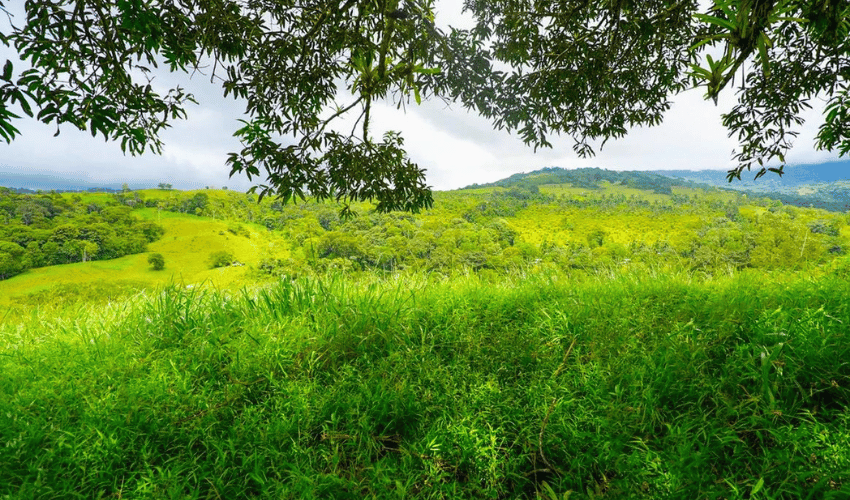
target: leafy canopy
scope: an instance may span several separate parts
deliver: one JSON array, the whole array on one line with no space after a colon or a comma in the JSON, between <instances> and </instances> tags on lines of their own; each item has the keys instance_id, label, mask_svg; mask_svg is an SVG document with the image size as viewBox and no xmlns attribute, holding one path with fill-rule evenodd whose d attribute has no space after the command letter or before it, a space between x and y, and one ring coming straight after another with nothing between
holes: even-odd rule
<instances>
[{"instance_id":1,"label":"leafy canopy","mask_svg":"<svg viewBox=\"0 0 850 500\"><path fill-rule=\"evenodd\" d=\"M125 153L161 152L160 132L174 119L183 118L194 97L179 87L160 92L151 83L156 67L187 73L203 70L221 84L224 95L242 98L247 105L241 126L235 133L244 146L226 159L232 173L265 180L257 188L262 196L336 198L341 201L376 200L378 210L417 210L433 204L423 171L406 154L402 136L392 131L377 139L370 134L371 107L377 101L389 100L399 107L433 98L458 102L492 120L496 128L517 132L530 147L550 147L551 134L571 135L577 155L588 156L610 139L624 136L631 127L660 124L674 94L701 85L715 102L720 92L736 86L737 104L723 116L724 125L740 142L730 180L755 166L763 176L766 162L783 159L812 99L826 99L826 110L815 146L845 155L850 151L850 113L848 109L850 2L829 0L718 0L703 13L695 0L465 0L464 7L477 21L472 29L441 29L435 25L435 0L27 0L24 19L13 19L0 33L0 42L13 46L27 67L17 73L8 60L0 73L0 137L8 141L17 136L15 108L57 128L64 123L119 142ZM355 117L354 129L342 130L339 123L346 114Z\"/></svg>"}]
</instances>

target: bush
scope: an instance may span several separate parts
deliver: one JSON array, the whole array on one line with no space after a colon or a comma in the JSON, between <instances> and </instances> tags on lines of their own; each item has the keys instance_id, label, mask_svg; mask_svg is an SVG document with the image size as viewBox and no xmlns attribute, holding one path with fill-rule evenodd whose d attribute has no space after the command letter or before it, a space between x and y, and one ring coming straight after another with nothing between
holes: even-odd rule
<instances>
[{"instance_id":1,"label":"bush","mask_svg":"<svg viewBox=\"0 0 850 500\"><path fill-rule=\"evenodd\" d=\"M817 234L823 234L834 237L839 236L840 232L838 221L834 220L830 221L819 220L813 222L809 224L809 228L812 233Z\"/></svg>"},{"instance_id":2,"label":"bush","mask_svg":"<svg viewBox=\"0 0 850 500\"><path fill-rule=\"evenodd\" d=\"M148 259L148 263L151 265L153 270L163 270L165 266L165 261L163 255L159 253L154 253L149 255Z\"/></svg>"},{"instance_id":3,"label":"bush","mask_svg":"<svg viewBox=\"0 0 850 500\"><path fill-rule=\"evenodd\" d=\"M144 222L140 223L137 223L137 226L141 231L148 243L149 242L153 242L159 239L165 232L164 227L158 224L150 222Z\"/></svg>"},{"instance_id":4,"label":"bush","mask_svg":"<svg viewBox=\"0 0 850 500\"><path fill-rule=\"evenodd\" d=\"M213 268L225 267L231 265L234 261L234 257L232 253L227 251L218 251L210 254L210 267Z\"/></svg>"},{"instance_id":5,"label":"bush","mask_svg":"<svg viewBox=\"0 0 850 500\"><path fill-rule=\"evenodd\" d=\"M260 261L256 269L262 274L266 275L291 278L293 279L305 276L310 274L311 270L305 263L301 263L291 259L266 258Z\"/></svg>"},{"instance_id":6,"label":"bush","mask_svg":"<svg viewBox=\"0 0 850 500\"><path fill-rule=\"evenodd\" d=\"M243 236L250 239L250 232L246 228L241 225L230 225L227 230L232 234L238 236Z\"/></svg>"}]
</instances>

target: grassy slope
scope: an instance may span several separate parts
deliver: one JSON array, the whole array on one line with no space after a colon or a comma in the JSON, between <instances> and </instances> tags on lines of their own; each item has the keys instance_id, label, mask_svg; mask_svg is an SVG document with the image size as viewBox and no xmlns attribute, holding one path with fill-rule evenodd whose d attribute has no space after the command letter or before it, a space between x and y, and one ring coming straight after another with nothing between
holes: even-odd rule
<instances>
[{"instance_id":1,"label":"grassy slope","mask_svg":"<svg viewBox=\"0 0 850 500\"><path fill-rule=\"evenodd\" d=\"M675 246L692 238L695 231L703 222L699 216L675 213L661 214L631 209L625 212L612 212L608 210L601 210L532 205L507 221L521 235L523 240L532 244L573 242L586 244L586 234L596 230L604 230L611 241L624 245L634 242L640 242L651 245L657 242L666 242ZM566 184L551 184L539 186L542 194L580 198L605 196L633 198L654 203L670 203L671 196L609 183L603 180L598 191ZM726 202L735 200L738 194L724 191L706 191L689 188L674 188L675 195L699 196L705 199ZM500 187L466 189L461 192L482 195L495 191L505 191Z\"/></svg>"},{"instance_id":2,"label":"grassy slope","mask_svg":"<svg viewBox=\"0 0 850 500\"><path fill-rule=\"evenodd\" d=\"M36 269L0 283L0 308L16 303L49 303L58 298L66 300L88 287L90 292L81 297L118 297L134 291L170 283L192 284L205 283L220 287L236 286L249 280L247 267L233 267L210 270L207 264L209 253L222 250L233 251L237 260L250 266L265 257L287 257L288 245L280 237L258 225L242 224L250 233L250 239L227 231L235 223L150 208L134 211L137 217L159 222L167 229L163 238L149 246L149 252L163 253L166 263L165 271L153 271L147 263L147 255L133 255L109 261L99 261ZM639 209L617 210L565 208L533 204L505 220L519 233L521 241L537 245L546 242L561 244L570 242L585 243L588 233L599 230L606 232L605 240L627 246L634 241L650 245L660 242L681 248L692 239L696 228L705 222L697 215L653 212ZM541 192L558 196L633 197L651 202L669 203L671 196L628 188L603 181L598 190L572 187L566 184L540 186ZM438 198L454 206L475 205L476 199L494 191L505 191L500 187L486 187L439 194ZM674 188L674 194L692 196L726 202L736 199L740 194L726 191L705 191L688 188ZM147 200L163 200L178 196L177 191L145 190L139 193ZM103 203L113 195L99 193L64 194L64 196L80 196L84 203ZM234 193L217 190L202 190L214 202L232 203ZM438 206L421 219L455 217ZM762 212L764 208L743 206L740 213L750 215ZM456 200L468 200L458 205Z\"/></svg>"},{"instance_id":3,"label":"grassy slope","mask_svg":"<svg viewBox=\"0 0 850 500\"><path fill-rule=\"evenodd\" d=\"M16 300L40 293L49 299L49 291L60 283L68 293L73 293L72 288L92 286L101 288L105 294L125 292L129 289L143 289L172 283L193 284L205 282L221 287L238 286L245 283L248 267L244 266L210 269L208 263L210 253L223 250L232 252L238 261L253 266L264 256L286 254L285 246L264 228L251 224L241 224L251 236L235 235L228 231L235 223L148 208L134 211L135 216L159 223L167 230L161 239L148 245L149 253L158 252L165 256L166 268L161 271L153 271L147 261L147 254L131 255L116 259L38 268L0 283L0 307L8 306ZM103 194L87 194L88 201L103 201Z\"/></svg>"},{"instance_id":4,"label":"grassy slope","mask_svg":"<svg viewBox=\"0 0 850 500\"><path fill-rule=\"evenodd\" d=\"M230 293L177 286L108 304L79 304L61 311L35 310L0 327L0 498L535 498L674 498L848 498L850 494L850 370L848 262L845 258L816 274L751 272L703 281L685 275L624 273L611 279L562 274L508 276L493 285L473 276L444 281L421 275L354 281L337 277ZM0 284L0 302L62 282L77 290L95 289L118 278L130 287L207 282L233 291L246 281L246 268L207 269L209 252L228 249L247 265L285 250L264 228L247 225L251 238L230 234L228 222L146 209L135 213L166 226L166 235L149 249L165 255L166 271L150 271L145 255L35 270ZM677 239L691 232L686 217L555 210L531 206L508 221L530 242L581 240L589 230L604 228L613 241ZM600 193L631 196L623 186L605 186ZM569 186L544 186L541 191L569 193ZM168 197L170 193L154 191L147 198Z\"/></svg>"}]
</instances>

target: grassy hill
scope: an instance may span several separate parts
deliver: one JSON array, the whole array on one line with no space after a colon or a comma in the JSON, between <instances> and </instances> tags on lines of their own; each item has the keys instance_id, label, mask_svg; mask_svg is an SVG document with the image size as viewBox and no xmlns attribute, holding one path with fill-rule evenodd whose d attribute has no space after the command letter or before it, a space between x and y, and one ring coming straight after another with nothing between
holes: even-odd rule
<instances>
[{"instance_id":1,"label":"grassy hill","mask_svg":"<svg viewBox=\"0 0 850 500\"><path fill-rule=\"evenodd\" d=\"M667 176L652 173L629 171L613 171L596 168L566 169L551 167L528 173L519 173L490 184L469 186L468 188L483 187L502 187L529 188L534 186L555 185L567 185L576 189L593 190L600 189L600 184L604 182L622 185L642 191L649 191L660 194L670 194L674 186L685 187L697 187L708 188L711 184L700 184L680 179L672 179Z\"/></svg>"},{"instance_id":2,"label":"grassy hill","mask_svg":"<svg viewBox=\"0 0 850 500\"><path fill-rule=\"evenodd\" d=\"M279 275L312 275L337 267L351 272L426 269L450 274L461 268L500 272L536 265L587 269L631 263L692 268L706 265L707 259L729 260L733 250L718 250L707 257L705 240L717 239L715 247L723 247L731 239L746 247L731 265L739 267L815 264L831 258L827 250L848 248L847 218L819 210L784 207L766 198L754 199L733 191L658 183L660 176L606 171L548 169L536 173L519 175L492 185L436 194L435 209L419 214L372 214L368 205L357 205L360 216L342 221L336 205L311 203L283 206L270 199L258 205L251 195L220 190L180 191L148 190L122 194L92 193L62 194L64 198L76 197L80 204L123 204L133 207L132 216L164 227L164 236L148 245L148 252L106 261L100 260L32 269L24 274L0 282L0 306L40 306L99 297L109 300L170 283L228 288L274 278ZM211 253L229 251L239 265L210 269L209 261ZM166 269L156 272L147 264L148 253L162 253ZM784 240L787 247L771 263L766 255ZM768 235L772 227L785 227L785 234Z\"/></svg>"},{"instance_id":3,"label":"grassy hill","mask_svg":"<svg viewBox=\"0 0 850 500\"><path fill-rule=\"evenodd\" d=\"M206 283L221 288L238 287L250 281L250 269L256 266L263 255L287 256L287 252L281 241L268 231L253 224L237 224L209 218L149 209L141 209L134 212L137 217L157 222L165 228L165 234L158 240L148 245L148 253L127 256L112 260L87 262L31 269L27 273L0 282L0 306L8 306L14 303L47 305L58 302L120 297L133 292L173 283L182 285ZM218 251L232 252L244 266L232 266L210 269L209 254ZM147 262L147 254L157 252L165 256L166 268L155 272ZM89 199L101 199L107 195L90 194Z\"/></svg>"},{"instance_id":4,"label":"grassy hill","mask_svg":"<svg viewBox=\"0 0 850 500\"><path fill-rule=\"evenodd\" d=\"M206 284L220 288L239 287L252 280L249 276L262 257L287 257L288 249L281 237L256 224L222 220L221 215L217 218L170 211L156 205L181 197L191 197L200 192L180 192L157 190L142 190L133 193L154 204L154 208L136 208L132 213L134 217L161 225L165 231L161 238L149 244L147 253L106 260L99 260L31 269L24 274L0 282L0 307L37 305L45 307L55 304L93 300L114 300L139 291L169 284ZM62 193L64 199L76 198L77 203L106 205L115 202L115 194L98 192ZM210 254L220 251L232 252L240 265L211 269L209 263ZM203 194L226 206L231 198L244 198L244 194L204 190ZM166 265L163 271L154 271L146 260L149 253L159 253L164 256Z\"/></svg>"}]
</instances>

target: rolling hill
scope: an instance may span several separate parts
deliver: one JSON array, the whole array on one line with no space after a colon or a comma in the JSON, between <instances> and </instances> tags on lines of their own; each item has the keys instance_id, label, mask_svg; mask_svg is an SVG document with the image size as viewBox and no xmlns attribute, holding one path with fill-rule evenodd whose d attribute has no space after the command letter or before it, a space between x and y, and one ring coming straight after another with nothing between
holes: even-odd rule
<instances>
[{"instance_id":1,"label":"rolling hill","mask_svg":"<svg viewBox=\"0 0 850 500\"><path fill-rule=\"evenodd\" d=\"M617 172L595 169L569 170L550 168L456 191L435 193L435 208L420 214L375 214L367 203L355 206L360 215L352 219L340 218L340 207L329 203L286 205L267 199L258 204L254 195L222 190L179 191L147 190L123 193L72 193L30 196L73 198L91 207L123 205L134 217L163 226L164 235L148 245L146 253L117 258L35 268L0 282L0 306L46 306L96 298L111 300L170 283L231 288L284 276L309 276L336 270L351 273L415 271L422 270L449 275L466 270L498 276L531 266L594 271L624 265L657 266L714 272L724 268L755 267L769 269L827 262L850 248L846 218L815 208L794 209L764 197L750 197L735 191L643 172ZM232 253L238 265L210 269L210 254L221 251ZM147 253L162 253L166 263L164 271L155 271L147 264Z\"/></svg>"}]
</instances>

